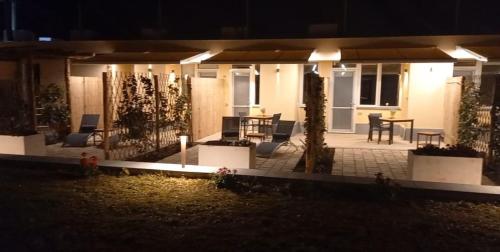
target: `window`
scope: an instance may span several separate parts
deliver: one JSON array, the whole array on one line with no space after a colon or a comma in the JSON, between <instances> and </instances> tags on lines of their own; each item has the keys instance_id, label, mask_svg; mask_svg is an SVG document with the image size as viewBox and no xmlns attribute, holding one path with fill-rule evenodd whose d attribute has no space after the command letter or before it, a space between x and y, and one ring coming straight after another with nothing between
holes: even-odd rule
<instances>
[{"instance_id":1,"label":"window","mask_svg":"<svg viewBox=\"0 0 500 252\"><path fill-rule=\"evenodd\" d=\"M313 64L305 64L304 66L303 64L303 69L302 84L302 88L301 92L302 92L300 104L304 105L306 100L306 86L304 81L305 79L305 75L312 72L317 73L317 65Z\"/></svg>"},{"instance_id":2,"label":"window","mask_svg":"<svg viewBox=\"0 0 500 252\"><path fill-rule=\"evenodd\" d=\"M361 77L360 100L360 105L376 105L376 99L377 77L377 65L362 65L361 73Z\"/></svg>"},{"instance_id":3,"label":"window","mask_svg":"<svg viewBox=\"0 0 500 252\"><path fill-rule=\"evenodd\" d=\"M401 68L400 64L382 64L382 73L380 95L380 105L384 106L398 106L399 94L399 80Z\"/></svg>"},{"instance_id":4,"label":"window","mask_svg":"<svg viewBox=\"0 0 500 252\"><path fill-rule=\"evenodd\" d=\"M360 97L360 105L389 106L399 106L399 85L401 68L400 64L375 64L373 65L362 65L361 70Z\"/></svg>"}]
</instances>

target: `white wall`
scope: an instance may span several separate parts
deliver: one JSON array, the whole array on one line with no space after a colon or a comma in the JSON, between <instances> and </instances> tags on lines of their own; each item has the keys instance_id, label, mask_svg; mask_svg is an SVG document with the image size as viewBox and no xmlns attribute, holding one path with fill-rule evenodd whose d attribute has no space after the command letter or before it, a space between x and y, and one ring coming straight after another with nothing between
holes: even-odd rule
<instances>
[{"instance_id":1,"label":"white wall","mask_svg":"<svg viewBox=\"0 0 500 252\"><path fill-rule=\"evenodd\" d=\"M278 74L276 71L277 64L262 64L260 67L260 106L266 108L266 114L282 113L281 120L297 120L298 112L298 95L300 76L299 77L301 64L280 64L280 70Z\"/></svg>"},{"instance_id":2,"label":"white wall","mask_svg":"<svg viewBox=\"0 0 500 252\"><path fill-rule=\"evenodd\" d=\"M415 119L415 128L432 129L443 129L444 125L444 109L445 87L447 79L453 75L453 63L411 63L409 70L409 81L408 104L408 118L412 118Z\"/></svg>"}]
</instances>

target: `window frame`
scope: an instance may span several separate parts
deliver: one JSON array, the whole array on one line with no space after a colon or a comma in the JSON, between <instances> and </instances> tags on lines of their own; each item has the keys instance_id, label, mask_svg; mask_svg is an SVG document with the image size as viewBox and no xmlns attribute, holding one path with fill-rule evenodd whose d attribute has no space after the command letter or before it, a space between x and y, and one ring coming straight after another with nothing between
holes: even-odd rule
<instances>
[{"instance_id":1,"label":"window frame","mask_svg":"<svg viewBox=\"0 0 500 252\"><path fill-rule=\"evenodd\" d=\"M235 106L234 103L234 76L238 74L236 73L241 73L249 76L249 103L248 107L251 109L251 108L260 107L260 99L261 101L260 92L260 87L259 90L259 104L256 104L256 95L255 72L255 65L251 65L250 68L233 68L230 70L231 76L230 94L231 94L230 98L231 104L231 109L234 114L234 107L247 107L247 106L241 105ZM259 75L260 77L260 73L259 71Z\"/></svg>"},{"instance_id":2,"label":"window frame","mask_svg":"<svg viewBox=\"0 0 500 252\"><path fill-rule=\"evenodd\" d=\"M301 66L299 69L299 84L300 82L298 93L299 97L298 98L298 107L304 108L305 107L304 96L304 67L307 65L317 65L317 68L319 68L319 63L307 63L305 64L301 64ZM315 70L318 71L318 69Z\"/></svg>"},{"instance_id":3,"label":"window frame","mask_svg":"<svg viewBox=\"0 0 500 252\"><path fill-rule=\"evenodd\" d=\"M380 103L382 88L382 64L398 64L401 68L402 64L400 63L368 63L366 64L358 64L357 68L359 72L358 85L357 83L358 88L357 101L357 108L364 109L362 108L373 109L373 108L380 109L400 109L401 103L401 95L399 95L401 90L401 70L400 75L398 82L398 86L397 90L398 94L397 105L395 106L386 106ZM376 87L375 104L361 104L361 89L362 67L364 65L377 65L376 78Z\"/></svg>"}]
</instances>

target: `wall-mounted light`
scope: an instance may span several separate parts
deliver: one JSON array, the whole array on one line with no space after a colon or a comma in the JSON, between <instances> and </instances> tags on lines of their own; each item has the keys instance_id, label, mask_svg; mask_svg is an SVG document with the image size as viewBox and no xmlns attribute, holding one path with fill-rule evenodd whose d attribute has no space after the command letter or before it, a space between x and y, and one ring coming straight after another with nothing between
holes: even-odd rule
<instances>
[{"instance_id":1,"label":"wall-mounted light","mask_svg":"<svg viewBox=\"0 0 500 252\"><path fill-rule=\"evenodd\" d=\"M255 75L259 75L260 73L255 69L254 68L254 73Z\"/></svg>"},{"instance_id":2,"label":"wall-mounted light","mask_svg":"<svg viewBox=\"0 0 500 252\"><path fill-rule=\"evenodd\" d=\"M181 150L181 164L182 168L185 168L187 157L186 148L188 137L187 135L182 135L180 136Z\"/></svg>"},{"instance_id":3,"label":"wall-mounted light","mask_svg":"<svg viewBox=\"0 0 500 252\"><path fill-rule=\"evenodd\" d=\"M315 74L319 74L317 70L318 66L317 68L317 64L315 64L312 69L312 70Z\"/></svg>"},{"instance_id":4,"label":"wall-mounted light","mask_svg":"<svg viewBox=\"0 0 500 252\"><path fill-rule=\"evenodd\" d=\"M276 67L276 73L279 73L280 71L280 64L277 64Z\"/></svg>"}]
</instances>

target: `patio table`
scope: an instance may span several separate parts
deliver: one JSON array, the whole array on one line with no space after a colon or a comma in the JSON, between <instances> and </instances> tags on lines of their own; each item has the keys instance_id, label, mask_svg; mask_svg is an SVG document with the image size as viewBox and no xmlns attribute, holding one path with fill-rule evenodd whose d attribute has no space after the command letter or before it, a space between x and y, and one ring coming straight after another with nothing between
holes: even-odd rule
<instances>
[{"instance_id":1,"label":"patio table","mask_svg":"<svg viewBox=\"0 0 500 252\"><path fill-rule=\"evenodd\" d=\"M410 143L412 143L413 137L413 131L414 123L414 119L404 118L380 118L380 121L383 122L387 122L390 124L389 137L389 144L392 144L393 142L393 137L394 123L401 122L410 122L411 126L410 127Z\"/></svg>"},{"instance_id":2,"label":"patio table","mask_svg":"<svg viewBox=\"0 0 500 252\"><path fill-rule=\"evenodd\" d=\"M272 120L273 116L271 115L247 115L249 116L244 116L245 119L250 120L258 120L258 129L259 133L261 131L261 127L265 125L266 121ZM264 131L264 132L267 137L267 131Z\"/></svg>"}]
</instances>

